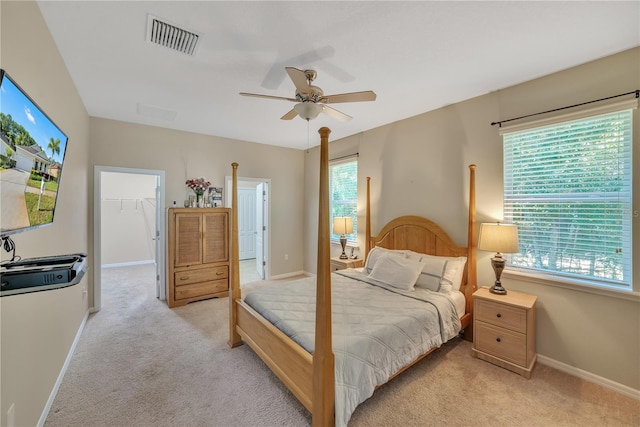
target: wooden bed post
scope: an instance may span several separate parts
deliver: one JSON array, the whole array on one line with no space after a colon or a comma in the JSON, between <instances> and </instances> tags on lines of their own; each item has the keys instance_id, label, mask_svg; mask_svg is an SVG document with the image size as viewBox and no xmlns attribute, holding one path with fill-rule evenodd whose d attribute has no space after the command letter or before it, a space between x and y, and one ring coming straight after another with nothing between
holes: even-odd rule
<instances>
[{"instance_id":1,"label":"wooden bed post","mask_svg":"<svg viewBox=\"0 0 640 427\"><path fill-rule=\"evenodd\" d=\"M365 226L366 230L365 239L364 253L363 258L366 261L368 253L372 247L370 247L371 241L371 216L370 211L371 213L370 200L370 183L371 177L366 177L366 201L365 210L366 208L365 217Z\"/></svg>"},{"instance_id":2,"label":"wooden bed post","mask_svg":"<svg viewBox=\"0 0 640 427\"><path fill-rule=\"evenodd\" d=\"M231 255L231 276L229 296L229 340L228 345L233 348L242 344L241 337L236 329L238 312L238 308L234 301L241 298L241 293L239 281L239 258L238 235L238 218L237 181L237 173L238 163L234 162L232 165L232 204L231 209L232 237L231 244L232 248Z\"/></svg>"},{"instance_id":3,"label":"wooden bed post","mask_svg":"<svg viewBox=\"0 0 640 427\"><path fill-rule=\"evenodd\" d=\"M466 313L473 313L473 299L471 296L477 289L477 254L476 211L475 176L476 165L472 164L468 166L470 171L469 192L468 245L468 252L467 287L470 288L465 294L466 300ZM472 321L464 336L468 341L473 341L473 323Z\"/></svg>"},{"instance_id":4,"label":"wooden bed post","mask_svg":"<svg viewBox=\"0 0 640 427\"><path fill-rule=\"evenodd\" d=\"M334 355L332 349L331 283L330 268L329 192L328 160L328 137L331 131L326 127L322 127L319 131L321 137L318 229L318 250L317 273L315 345L313 356L313 375L312 426L316 427L325 426L333 426L335 422L335 398Z\"/></svg>"}]
</instances>

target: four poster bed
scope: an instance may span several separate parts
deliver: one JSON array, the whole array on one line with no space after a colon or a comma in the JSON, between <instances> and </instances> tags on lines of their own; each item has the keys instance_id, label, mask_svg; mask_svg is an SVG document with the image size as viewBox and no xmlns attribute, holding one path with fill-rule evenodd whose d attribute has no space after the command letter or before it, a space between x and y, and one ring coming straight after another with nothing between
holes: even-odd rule
<instances>
[{"instance_id":1,"label":"four poster bed","mask_svg":"<svg viewBox=\"0 0 640 427\"><path fill-rule=\"evenodd\" d=\"M330 229L328 189L328 128L321 128L317 276L253 291L242 300L238 274L239 269L237 215L237 163L233 163L232 234L232 256L230 300L229 344L232 348L246 342L311 413L314 426L346 425L355 407L370 396L375 388L385 383L464 330L466 339L472 339L472 295L476 288L475 165L470 165L468 247L457 246L443 229L428 219L415 216L405 216L394 219L384 226L378 235L371 235L370 212L370 179L367 177L365 267L330 273Z\"/></svg>"}]
</instances>

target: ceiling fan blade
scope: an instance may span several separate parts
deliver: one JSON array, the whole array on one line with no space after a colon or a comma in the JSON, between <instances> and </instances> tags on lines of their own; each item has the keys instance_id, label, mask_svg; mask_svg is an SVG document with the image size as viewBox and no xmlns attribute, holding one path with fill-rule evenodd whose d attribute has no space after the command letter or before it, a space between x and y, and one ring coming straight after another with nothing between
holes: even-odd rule
<instances>
[{"instance_id":1,"label":"ceiling fan blade","mask_svg":"<svg viewBox=\"0 0 640 427\"><path fill-rule=\"evenodd\" d=\"M298 100L294 98L281 97L277 96L266 95L249 93L240 92L239 94L242 96L254 97L272 99L280 100L284 100L294 102L298 102Z\"/></svg>"},{"instance_id":2,"label":"ceiling fan blade","mask_svg":"<svg viewBox=\"0 0 640 427\"><path fill-rule=\"evenodd\" d=\"M342 94L328 95L321 98L320 101L324 103L335 103L356 102L375 101L377 96L373 91L361 91L363 92L344 93Z\"/></svg>"},{"instance_id":3,"label":"ceiling fan blade","mask_svg":"<svg viewBox=\"0 0 640 427\"><path fill-rule=\"evenodd\" d=\"M286 71L293 82L298 92L303 93L309 93L309 86L306 75L305 75L304 71L298 69L294 67L285 67Z\"/></svg>"},{"instance_id":4,"label":"ceiling fan blade","mask_svg":"<svg viewBox=\"0 0 640 427\"><path fill-rule=\"evenodd\" d=\"M337 119L344 122L348 121L352 119L352 117L333 108L326 105L323 105L323 113L327 114L329 116Z\"/></svg>"},{"instance_id":5,"label":"ceiling fan blade","mask_svg":"<svg viewBox=\"0 0 640 427\"><path fill-rule=\"evenodd\" d=\"M293 109L281 117L281 120L291 120L297 116L298 115L296 111Z\"/></svg>"}]
</instances>

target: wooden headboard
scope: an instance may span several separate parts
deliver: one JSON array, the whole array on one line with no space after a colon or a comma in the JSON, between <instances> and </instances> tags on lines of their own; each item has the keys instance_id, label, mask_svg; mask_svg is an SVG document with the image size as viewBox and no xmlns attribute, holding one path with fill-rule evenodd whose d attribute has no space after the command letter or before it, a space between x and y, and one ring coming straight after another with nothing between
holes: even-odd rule
<instances>
[{"instance_id":1,"label":"wooden headboard","mask_svg":"<svg viewBox=\"0 0 640 427\"><path fill-rule=\"evenodd\" d=\"M466 303L465 316L461 319L465 333L465 339L472 339L472 324L473 300L472 295L477 289L476 264L476 249L475 172L475 165L470 165L470 182L468 232L468 246L466 247L456 245L448 234L438 225L429 219L418 216L404 216L393 219L383 227L378 235L372 235L370 228L370 178L367 177L367 224L365 248L365 259L370 249L377 246L389 249L404 250L409 250L420 253L438 256L449 256L453 257L466 256L467 260L460 290L465 295Z\"/></svg>"},{"instance_id":2,"label":"wooden headboard","mask_svg":"<svg viewBox=\"0 0 640 427\"><path fill-rule=\"evenodd\" d=\"M416 252L439 256L467 256L467 248L456 245L445 231L433 221L419 216L404 216L395 219L384 226L378 236L371 236L370 241L370 249L377 246L389 249L398 249L411 250Z\"/></svg>"}]
</instances>

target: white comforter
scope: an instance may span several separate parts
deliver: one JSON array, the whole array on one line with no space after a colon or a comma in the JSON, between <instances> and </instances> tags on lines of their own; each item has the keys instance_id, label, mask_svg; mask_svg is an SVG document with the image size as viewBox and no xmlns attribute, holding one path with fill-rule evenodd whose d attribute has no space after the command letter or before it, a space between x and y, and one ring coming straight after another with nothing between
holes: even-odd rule
<instances>
[{"instance_id":1,"label":"white comforter","mask_svg":"<svg viewBox=\"0 0 640 427\"><path fill-rule=\"evenodd\" d=\"M404 291L370 280L367 275L357 270L349 269L332 274L332 302L333 348L335 356L335 426L346 426L355 408L373 394L375 387L388 381L389 377L433 347L438 347L458 334L461 326L453 303L447 295L418 288L414 291ZM244 300L264 317L308 351L313 353L315 330L315 297L316 279L312 277L252 291Z\"/></svg>"}]
</instances>

